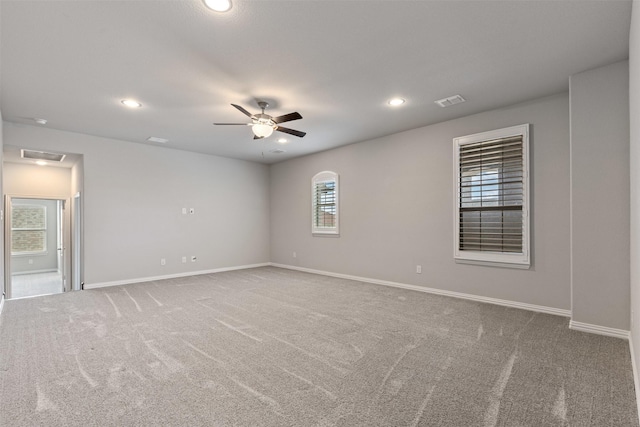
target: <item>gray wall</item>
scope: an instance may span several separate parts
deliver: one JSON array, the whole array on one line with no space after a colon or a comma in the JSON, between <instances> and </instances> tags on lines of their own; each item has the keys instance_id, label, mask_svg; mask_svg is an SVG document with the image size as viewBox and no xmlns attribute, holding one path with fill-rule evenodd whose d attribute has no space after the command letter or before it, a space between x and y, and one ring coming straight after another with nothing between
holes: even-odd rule
<instances>
[{"instance_id":1,"label":"gray wall","mask_svg":"<svg viewBox=\"0 0 640 427\"><path fill-rule=\"evenodd\" d=\"M56 200L37 199L13 199L12 206L25 205L40 205L46 207L47 219L47 236L46 244L47 250L45 254L17 255L11 255L11 274L50 271L57 271L58 267L57 238L57 204Z\"/></svg>"},{"instance_id":2,"label":"gray wall","mask_svg":"<svg viewBox=\"0 0 640 427\"><path fill-rule=\"evenodd\" d=\"M6 162L3 169L3 173L5 184L4 190L6 195L15 196L29 196L47 198L69 198L71 193L71 170L67 168L37 166L33 164L23 164Z\"/></svg>"},{"instance_id":3,"label":"gray wall","mask_svg":"<svg viewBox=\"0 0 640 427\"><path fill-rule=\"evenodd\" d=\"M74 133L8 123L4 123L5 144L34 149L43 149L82 154L84 174L84 250L85 284L91 284L153 277L269 262L269 230L268 167L264 165ZM197 256L197 262L181 264L181 256ZM195 215L181 215L182 207L195 209ZM166 266L160 266L160 258L166 258Z\"/></svg>"},{"instance_id":4,"label":"gray wall","mask_svg":"<svg viewBox=\"0 0 640 427\"><path fill-rule=\"evenodd\" d=\"M629 330L629 261L629 110L628 62L624 61L571 76L570 83L571 121L571 159L572 295L572 321L625 330Z\"/></svg>"},{"instance_id":5,"label":"gray wall","mask_svg":"<svg viewBox=\"0 0 640 427\"><path fill-rule=\"evenodd\" d=\"M640 316L640 1L634 0L633 4L631 22L629 59L630 135L630 285L631 301L630 305L631 313L631 339L632 353L635 357L635 366L640 366L640 329L638 316ZM640 390L636 390L637 398L640 403ZM636 386L640 379L636 377Z\"/></svg>"},{"instance_id":6,"label":"gray wall","mask_svg":"<svg viewBox=\"0 0 640 427\"><path fill-rule=\"evenodd\" d=\"M271 261L278 263L338 273L429 287L562 309L570 309L569 262L569 101L567 94L561 94L348 146L276 164L271 167ZM453 207L454 187L452 139L456 137L531 122L532 268L524 270L456 264L453 258ZM313 237L310 230L311 220L310 180L313 175L322 170L332 170L340 175L340 206L341 234L339 238ZM417 264L422 265L422 274L416 274Z\"/></svg>"},{"instance_id":7,"label":"gray wall","mask_svg":"<svg viewBox=\"0 0 640 427\"><path fill-rule=\"evenodd\" d=\"M0 210L0 215L2 219L0 222L0 259L4 260L0 264L0 306L4 302L5 286L5 276L4 253L4 200L2 175L3 153L3 134L4 136L3 127L2 113L0 110L0 195L2 195L2 200ZM0 16L2 7L0 1ZM0 102L2 97L1 92L0 93ZM0 41L0 47L1 45L1 39Z\"/></svg>"},{"instance_id":8,"label":"gray wall","mask_svg":"<svg viewBox=\"0 0 640 427\"><path fill-rule=\"evenodd\" d=\"M4 199L3 174L3 157L4 137L2 115L0 110L0 194L2 198L0 202L0 217L2 218L0 221L0 258L3 262L0 262L0 304L2 304L4 300L4 295L6 291L5 286L5 274L4 251Z\"/></svg>"}]
</instances>

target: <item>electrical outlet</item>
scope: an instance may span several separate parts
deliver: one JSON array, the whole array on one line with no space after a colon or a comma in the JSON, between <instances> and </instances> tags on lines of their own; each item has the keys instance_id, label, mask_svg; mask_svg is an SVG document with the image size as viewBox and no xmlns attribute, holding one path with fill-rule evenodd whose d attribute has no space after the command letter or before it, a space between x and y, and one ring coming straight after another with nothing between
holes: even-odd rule
<instances>
[{"instance_id":1,"label":"electrical outlet","mask_svg":"<svg viewBox=\"0 0 640 427\"><path fill-rule=\"evenodd\" d=\"M32 265L34 263L33 259L29 259L28 262L29 265Z\"/></svg>"},{"instance_id":2,"label":"electrical outlet","mask_svg":"<svg viewBox=\"0 0 640 427\"><path fill-rule=\"evenodd\" d=\"M166 259L164 258L163 257L160 261L160 263L162 266L166 265Z\"/></svg>"},{"instance_id":3,"label":"electrical outlet","mask_svg":"<svg viewBox=\"0 0 640 427\"><path fill-rule=\"evenodd\" d=\"M293 252L293 258L297 258L297 253L295 252Z\"/></svg>"},{"instance_id":4,"label":"electrical outlet","mask_svg":"<svg viewBox=\"0 0 640 427\"><path fill-rule=\"evenodd\" d=\"M417 274L421 274L422 273L422 269L421 265L417 265L416 268L416 272Z\"/></svg>"},{"instance_id":5,"label":"electrical outlet","mask_svg":"<svg viewBox=\"0 0 640 427\"><path fill-rule=\"evenodd\" d=\"M191 256L191 262L196 262L196 258L197 260L196 256Z\"/></svg>"},{"instance_id":6,"label":"electrical outlet","mask_svg":"<svg viewBox=\"0 0 640 427\"><path fill-rule=\"evenodd\" d=\"M188 208L184 207L182 209L182 214L185 215L187 214L187 209Z\"/></svg>"},{"instance_id":7,"label":"electrical outlet","mask_svg":"<svg viewBox=\"0 0 640 427\"><path fill-rule=\"evenodd\" d=\"M182 258L182 263L186 263L187 262L187 258L188 257L184 256Z\"/></svg>"}]
</instances>

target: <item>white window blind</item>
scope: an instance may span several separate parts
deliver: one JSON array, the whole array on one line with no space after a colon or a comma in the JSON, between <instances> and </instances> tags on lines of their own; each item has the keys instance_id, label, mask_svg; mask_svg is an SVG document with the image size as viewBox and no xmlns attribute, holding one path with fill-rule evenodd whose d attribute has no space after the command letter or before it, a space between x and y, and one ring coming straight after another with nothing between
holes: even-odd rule
<instances>
[{"instance_id":1,"label":"white window blind","mask_svg":"<svg viewBox=\"0 0 640 427\"><path fill-rule=\"evenodd\" d=\"M314 176L312 180L312 233L319 234L338 234L338 176L335 172L325 171Z\"/></svg>"},{"instance_id":2,"label":"white window blind","mask_svg":"<svg viewBox=\"0 0 640 427\"><path fill-rule=\"evenodd\" d=\"M516 127L455 139L457 184L456 207L456 258L502 263L529 264L528 237L528 125Z\"/></svg>"}]
</instances>

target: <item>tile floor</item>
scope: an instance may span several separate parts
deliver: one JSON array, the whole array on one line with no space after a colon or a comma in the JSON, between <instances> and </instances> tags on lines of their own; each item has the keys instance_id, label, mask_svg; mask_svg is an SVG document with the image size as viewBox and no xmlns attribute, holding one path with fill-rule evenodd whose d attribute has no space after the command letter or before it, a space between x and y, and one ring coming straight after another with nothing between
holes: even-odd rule
<instances>
[{"instance_id":1,"label":"tile floor","mask_svg":"<svg viewBox=\"0 0 640 427\"><path fill-rule=\"evenodd\" d=\"M14 299L41 295L63 293L61 274L57 272L46 272L48 273L25 274L20 274L12 275L12 287L11 298Z\"/></svg>"}]
</instances>

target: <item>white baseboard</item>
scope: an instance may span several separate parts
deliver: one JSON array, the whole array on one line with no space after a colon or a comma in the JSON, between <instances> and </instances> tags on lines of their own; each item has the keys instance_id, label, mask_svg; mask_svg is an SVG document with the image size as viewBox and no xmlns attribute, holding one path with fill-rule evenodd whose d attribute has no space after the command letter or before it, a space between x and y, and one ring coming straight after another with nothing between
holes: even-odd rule
<instances>
[{"instance_id":1,"label":"white baseboard","mask_svg":"<svg viewBox=\"0 0 640 427\"><path fill-rule=\"evenodd\" d=\"M446 296L462 299L504 306L566 317L571 317L571 311L563 309L536 305L481 296L420 286L388 281L329 272L294 266L274 263L271 263L272 266L277 267L328 276L393 287Z\"/></svg>"},{"instance_id":2,"label":"white baseboard","mask_svg":"<svg viewBox=\"0 0 640 427\"><path fill-rule=\"evenodd\" d=\"M570 320L569 328L573 330L591 333L613 337L625 339L630 339L630 334L628 330L625 330L607 327Z\"/></svg>"},{"instance_id":3,"label":"white baseboard","mask_svg":"<svg viewBox=\"0 0 640 427\"><path fill-rule=\"evenodd\" d=\"M107 282L91 283L86 283L83 289L87 290L92 289L138 283L160 280L185 277L222 272L268 266L271 264L269 263L260 263L258 264L246 265L240 266L226 267L207 270L195 271L159 276L138 278Z\"/></svg>"},{"instance_id":4,"label":"white baseboard","mask_svg":"<svg viewBox=\"0 0 640 427\"><path fill-rule=\"evenodd\" d=\"M640 393L638 373L637 368L632 337L631 332L629 335L629 343L631 360L632 364L632 368L634 384L635 394L636 398L636 402L638 414L640 414Z\"/></svg>"}]
</instances>

